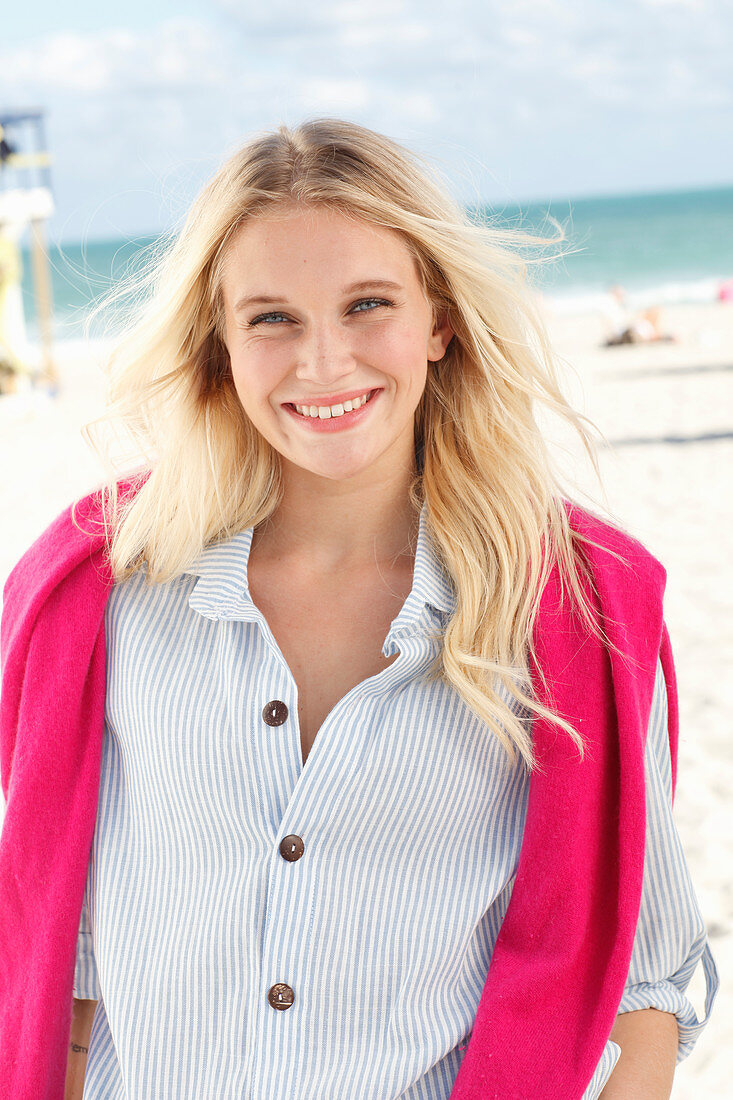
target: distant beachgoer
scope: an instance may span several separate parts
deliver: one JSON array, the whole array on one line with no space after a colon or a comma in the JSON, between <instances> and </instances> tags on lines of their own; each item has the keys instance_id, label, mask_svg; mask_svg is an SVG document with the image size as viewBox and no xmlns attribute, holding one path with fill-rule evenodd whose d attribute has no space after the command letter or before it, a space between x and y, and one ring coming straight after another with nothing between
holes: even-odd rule
<instances>
[{"instance_id":1,"label":"distant beachgoer","mask_svg":"<svg viewBox=\"0 0 733 1100\"><path fill-rule=\"evenodd\" d=\"M381 133L329 117L254 135L209 181L152 277L156 290L110 358L112 406L141 448L135 466L65 510L29 549L7 579L2 614L1 765L7 808L0 850L0 1100L143 1100L292 1096L324 1100L466 1100L483 1097L553 1100L670 1096L676 1063L690 1053L707 1020L719 980L672 812L677 767L678 711L672 650L663 615L664 567L639 541L568 496L540 427L549 408L592 450L595 440L556 383L556 358L524 274L526 241L474 222L417 157ZM685 991L699 963L708 989L702 1020Z\"/></svg>"},{"instance_id":2,"label":"distant beachgoer","mask_svg":"<svg viewBox=\"0 0 733 1100\"><path fill-rule=\"evenodd\" d=\"M4 164L7 161L15 154L16 150L5 138L5 128L0 124L0 163Z\"/></svg>"},{"instance_id":3,"label":"distant beachgoer","mask_svg":"<svg viewBox=\"0 0 733 1100\"><path fill-rule=\"evenodd\" d=\"M607 338L604 343L606 347L629 344L655 343L659 342L668 343L677 341L673 334L663 332L661 326L661 310L655 306L646 309L636 315L624 327Z\"/></svg>"},{"instance_id":4,"label":"distant beachgoer","mask_svg":"<svg viewBox=\"0 0 733 1100\"><path fill-rule=\"evenodd\" d=\"M722 281L718 290L718 301L725 303L733 302L733 278Z\"/></svg>"},{"instance_id":5,"label":"distant beachgoer","mask_svg":"<svg viewBox=\"0 0 733 1100\"><path fill-rule=\"evenodd\" d=\"M653 342L674 342L677 337L663 331L661 325L661 311L659 307L649 307L632 321L631 327L635 337L632 342L648 343Z\"/></svg>"},{"instance_id":6,"label":"distant beachgoer","mask_svg":"<svg viewBox=\"0 0 733 1100\"><path fill-rule=\"evenodd\" d=\"M602 312L609 325L609 334L607 338L608 342L622 342L621 337L628 327L628 312L624 287L615 284L608 289L607 297L603 305Z\"/></svg>"}]
</instances>

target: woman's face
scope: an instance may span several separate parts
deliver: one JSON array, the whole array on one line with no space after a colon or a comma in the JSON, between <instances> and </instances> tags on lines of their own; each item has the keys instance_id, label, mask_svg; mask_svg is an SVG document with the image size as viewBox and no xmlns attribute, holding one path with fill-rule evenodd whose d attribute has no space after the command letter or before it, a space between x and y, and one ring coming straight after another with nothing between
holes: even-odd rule
<instances>
[{"instance_id":1,"label":"woman's face","mask_svg":"<svg viewBox=\"0 0 733 1100\"><path fill-rule=\"evenodd\" d=\"M412 257L398 234L321 207L289 208L276 214L258 217L244 225L227 253L222 286L225 314L225 341L230 356L234 383L244 410L258 430L287 461L320 477L341 480L367 471L395 476L395 463L413 465L413 417L425 386L428 360L441 360L453 332L445 320L440 327L432 324L431 307L421 287ZM359 403L349 411L349 401Z\"/></svg>"}]
</instances>

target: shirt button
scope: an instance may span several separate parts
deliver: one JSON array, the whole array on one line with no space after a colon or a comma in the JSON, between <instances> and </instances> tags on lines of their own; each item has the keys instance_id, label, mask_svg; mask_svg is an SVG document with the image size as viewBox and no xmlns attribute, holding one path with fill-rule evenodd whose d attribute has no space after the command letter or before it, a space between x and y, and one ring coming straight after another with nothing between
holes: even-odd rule
<instances>
[{"instance_id":1,"label":"shirt button","mask_svg":"<svg viewBox=\"0 0 733 1100\"><path fill-rule=\"evenodd\" d=\"M289 713L287 705L283 702L279 700L272 700L267 703L262 712L262 716L265 722L270 726L280 726L286 721Z\"/></svg>"},{"instance_id":2,"label":"shirt button","mask_svg":"<svg viewBox=\"0 0 733 1100\"><path fill-rule=\"evenodd\" d=\"M279 850L282 857L286 860L292 862L297 861L302 855L304 851L304 844L300 836L292 834L282 838L279 846Z\"/></svg>"},{"instance_id":3,"label":"shirt button","mask_svg":"<svg viewBox=\"0 0 733 1100\"><path fill-rule=\"evenodd\" d=\"M277 983L268 990L268 1000L270 1005L274 1008L280 1010L285 1010L292 1006L294 999L294 993L291 987L284 983Z\"/></svg>"}]
</instances>

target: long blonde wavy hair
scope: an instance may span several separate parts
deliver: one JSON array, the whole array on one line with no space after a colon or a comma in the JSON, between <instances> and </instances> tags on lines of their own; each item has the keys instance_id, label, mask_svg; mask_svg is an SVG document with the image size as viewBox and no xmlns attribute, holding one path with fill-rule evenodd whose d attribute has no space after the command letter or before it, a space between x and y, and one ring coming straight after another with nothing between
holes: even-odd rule
<instances>
[{"instance_id":1,"label":"long blonde wavy hair","mask_svg":"<svg viewBox=\"0 0 733 1100\"><path fill-rule=\"evenodd\" d=\"M531 716L551 717L584 752L580 733L539 701L532 689L533 631L540 595L554 565L559 569L563 592L569 593L592 632L603 633L586 592L590 580L578 535L569 524L558 479L534 414L538 402L566 419L577 430L597 471L590 432L561 392L548 339L528 283L524 247L546 240L473 221L432 176L426 162L386 137L349 121L323 117L255 136L226 161L197 197L178 236L138 275L111 293L99 309L132 292L137 316L118 339L108 362L109 414L85 428L85 437L107 462L111 480L101 489L112 574L118 582L145 565L149 583L163 582L183 573L205 546L267 520L283 496L281 456L249 421L236 394L225 344L221 280L228 247L244 223L283 204L322 205L398 233L410 251L435 319L447 309L454 334L442 361L428 364L428 380L415 416L416 464L409 497L416 508L426 501L428 529L438 555L456 587L457 603L443 634L440 660L431 672L451 684L515 759L517 751L532 769ZM135 496L119 494L109 442L98 442L99 424L121 422L134 446L121 462L147 474ZM498 684L507 686L514 703L507 706Z\"/></svg>"}]
</instances>

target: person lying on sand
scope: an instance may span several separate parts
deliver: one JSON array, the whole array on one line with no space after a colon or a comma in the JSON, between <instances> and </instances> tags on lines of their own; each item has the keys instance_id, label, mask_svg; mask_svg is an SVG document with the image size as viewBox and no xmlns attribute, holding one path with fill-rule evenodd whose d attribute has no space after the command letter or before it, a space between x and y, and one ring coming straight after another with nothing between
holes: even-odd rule
<instances>
[{"instance_id":1,"label":"person lying on sand","mask_svg":"<svg viewBox=\"0 0 733 1100\"><path fill-rule=\"evenodd\" d=\"M660 317L662 311L657 307L650 307L634 317L627 327L607 338L604 343L606 347L624 344L632 344L662 342L669 343L677 341L675 335L661 331Z\"/></svg>"}]
</instances>

